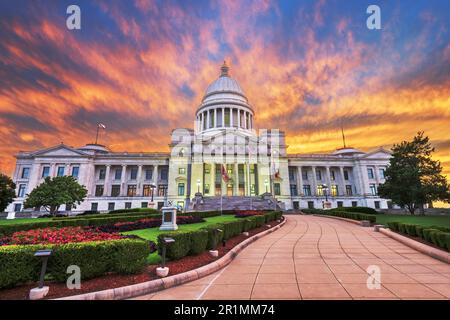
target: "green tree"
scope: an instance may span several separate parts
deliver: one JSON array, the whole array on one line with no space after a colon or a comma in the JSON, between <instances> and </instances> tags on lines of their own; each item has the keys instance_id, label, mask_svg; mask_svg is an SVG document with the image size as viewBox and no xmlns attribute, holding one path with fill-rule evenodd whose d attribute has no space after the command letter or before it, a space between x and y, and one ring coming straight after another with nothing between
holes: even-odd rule
<instances>
[{"instance_id":1,"label":"green tree","mask_svg":"<svg viewBox=\"0 0 450 320\"><path fill-rule=\"evenodd\" d=\"M50 214L55 215L62 204L70 205L75 208L77 204L80 204L86 196L87 192L86 188L78 183L76 179L71 176L62 176L53 178L47 177L44 182L37 187L28 195L24 205L25 208L43 207L50 212Z\"/></svg>"},{"instance_id":2,"label":"green tree","mask_svg":"<svg viewBox=\"0 0 450 320\"><path fill-rule=\"evenodd\" d=\"M6 208L12 201L15 196L15 190L16 186L12 179L6 175L0 173L0 212L3 212Z\"/></svg>"},{"instance_id":3,"label":"green tree","mask_svg":"<svg viewBox=\"0 0 450 320\"><path fill-rule=\"evenodd\" d=\"M420 209L422 215L424 211L424 204L439 200L449 202L450 200L450 187L445 177L441 174L442 168L440 162L431 158L432 153L436 150L431 145L428 137L424 137L424 132L420 132L410 141L404 141L399 144L395 144L392 149L392 155L389 166L386 170L386 182L378 187L378 193L382 197L391 199L394 203L402 207L406 207L413 216L416 209Z\"/></svg>"}]
</instances>

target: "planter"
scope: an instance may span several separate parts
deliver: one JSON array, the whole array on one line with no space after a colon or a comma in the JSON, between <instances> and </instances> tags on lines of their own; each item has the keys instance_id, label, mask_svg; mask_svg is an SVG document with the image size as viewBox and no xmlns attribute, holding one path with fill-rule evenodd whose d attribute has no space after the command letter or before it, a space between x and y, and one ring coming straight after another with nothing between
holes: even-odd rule
<instances>
[{"instance_id":1,"label":"planter","mask_svg":"<svg viewBox=\"0 0 450 320\"><path fill-rule=\"evenodd\" d=\"M157 269L156 267L156 272L157 276L162 277L160 278L166 277L169 273L169 268L167 267L161 268L163 267L158 267Z\"/></svg>"}]
</instances>

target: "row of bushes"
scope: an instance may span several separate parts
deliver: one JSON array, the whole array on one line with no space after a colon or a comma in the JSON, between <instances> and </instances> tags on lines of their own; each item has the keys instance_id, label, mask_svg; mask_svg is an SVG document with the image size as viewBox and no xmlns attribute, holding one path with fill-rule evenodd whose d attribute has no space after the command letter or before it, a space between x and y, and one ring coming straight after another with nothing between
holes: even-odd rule
<instances>
[{"instance_id":1,"label":"row of bushes","mask_svg":"<svg viewBox=\"0 0 450 320\"><path fill-rule=\"evenodd\" d=\"M59 219L55 219L50 221L40 221L20 224L16 224L0 225L0 236L6 236L18 231L25 231L33 229L41 228L56 227L56 228L73 226L90 226L94 227L122 222L136 221L145 218L160 218L162 214L139 214L135 215L104 216L93 218L86 218L82 217L78 218Z\"/></svg>"},{"instance_id":2,"label":"row of bushes","mask_svg":"<svg viewBox=\"0 0 450 320\"><path fill-rule=\"evenodd\" d=\"M426 226L414 224L405 223L397 222L388 222L387 224L390 229L394 231L402 233L414 237L418 237L422 239L446 250L450 251L450 228L443 227L437 226Z\"/></svg>"},{"instance_id":3,"label":"row of bushes","mask_svg":"<svg viewBox=\"0 0 450 320\"><path fill-rule=\"evenodd\" d=\"M371 223L375 223L376 221L376 217L375 215L362 213L352 212L338 211L332 210L310 209L302 209L302 212L308 214L317 214L333 216L345 218L355 220L367 220L371 222Z\"/></svg>"},{"instance_id":4,"label":"row of bushes","mask_svg":"<svg viewBox=\"0 0 450 320\"><path fill-rule=\"evenodd\" d=\"M66 216L56 217L52 220L74 219L82 217L83 218L96 218L109 216L113 215L114 216L148 215L154 215L158 214L161 215L161 212L159 210L150 208L135 208L131 209L125 209L113 210L107 213L102 213L98 211L86 211L80 214L73 216Z\"/></svg>"},{"instance_id":5,"label":"row of bushes","mask_svg":"<svg viewBox=\"0 0 450 320\"><path fill-rule=\"evenodd\" d=\"M66 280L70 274L66 273L68 266L73 265L80 267L81 275L81 279L87 279L96 277L111 272L125 274L138 273L146 266L146 259L151 250L150 243L141 239L125 239L119 240L92 242L71 243L60 245L20 245L4 246L0 247L0 263L1 267L0 278L0 288L5 288L32 281L38 281L42 262L39 258L33 256L36 250L53 248L53 252L48 261L47 273L51 279L61 282Z\"/></svg>"},{"instance_id":6,"label":"row of bushes","mask_svg":"<svg viewBox=\"0 0 450 320\"><path fill-rule=\"evenodd\" d=\"M263 226L266 223L281 218L283 212L269 212L264 215L259 215L233 221L214 224L195 231L179 232L171 232L158 235L158 249L160 254L161 254L163 243L163 237L169 237L175 239L175 242L167 246L166 257L173 260L179 259L185 256L198 254L208 249L209 250L214 249L223 240L227 240L246 231ZM223 231L221 232L217 232L217 228Z\"/></svg>"},{"instance_id":7,"label":"row of bushes","mask_svg":"<svg viewBox=\"0 0 450 320\"><path fill-rule=\"evenodd\" d=\"M337 208L331 209L331 211L335 211L352 212L358 213L373 214L377 214L381 213L372 208L368 207L339 207Z\"/></svg>"}]
</instances>

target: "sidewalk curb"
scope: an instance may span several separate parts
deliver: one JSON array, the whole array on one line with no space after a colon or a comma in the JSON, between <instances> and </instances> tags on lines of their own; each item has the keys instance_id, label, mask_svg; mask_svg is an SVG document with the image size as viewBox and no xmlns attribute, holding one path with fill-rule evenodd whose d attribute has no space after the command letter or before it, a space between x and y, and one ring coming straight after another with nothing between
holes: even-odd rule
<instances>
[{"instance_id":1,"label":"sidewalk curb","mask_svg":"<svg viewBox=\"0 0 450 320\"><path fill-rule=\"evenodd\" d=\"M396 233L387 228L380 228L379 232L391 238L400 242L405 245L431 257L439 260L446 263L450 264L450 254L443 251L422 243Z\"/></svg>"},{"instance_id":2,"label":"sidewalk curb","mask_svg":"<svg viewBox=\"0 0 450 320\"><path fill-rule=\"evenodd\" d=\"M118 300L130 298L137 296L148 294L196 280L211 274L221 269L230 263L245 247L268 234L272 233L282 227L286 222L286 217L284 220L276 226L255 235L245 240L237 245L221 258L204 266L189 271L164 278L149 281L122 287L93 292L77 295L64 297L55 299L56 300Z\"/></svg>"}]
</instances>

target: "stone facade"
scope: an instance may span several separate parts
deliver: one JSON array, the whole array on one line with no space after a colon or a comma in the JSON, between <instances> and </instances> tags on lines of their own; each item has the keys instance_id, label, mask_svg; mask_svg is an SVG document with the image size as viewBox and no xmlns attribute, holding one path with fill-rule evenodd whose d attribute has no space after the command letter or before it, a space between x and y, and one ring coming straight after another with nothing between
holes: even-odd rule
<instances>
[{"instance_id":1,"label":"stone facade","mask_svg":"<svg viewBox=\"0 0 450 320\"><path fill-rule=\"evenodd\" d=\"M42 182L46 176L71 175L77 178L79 183L87 187L88 195L84 202L76 208L60 208L64 211L108 210L141 207L161 207L169 201L188 210L194 209L193 200L197 193L205 201L226 197L228 206L234 198L242 204L242 199L251 199L270 193L283 209L312 208L322 208L327 201L332 206L364 206L386 209L390 206L388 201L377 196L378 185L384 182L384 172L391 154L382 148L367 153L351 148L343 148L329 154L288 154L284 131L272 129L254 130L255 114L239 84L229 76L229 68L224 64L221 69L220 77L209 86L195 116L194 129L175 129L172 134L169 153L138 153L112 152L107 147L97 144L89 144L79 148L74 148L63 144L42 150L18 153L13 179L17 185L17 197L7 209L8 213L22 211L25 195Z\"/></svg>"}]
</instances>

